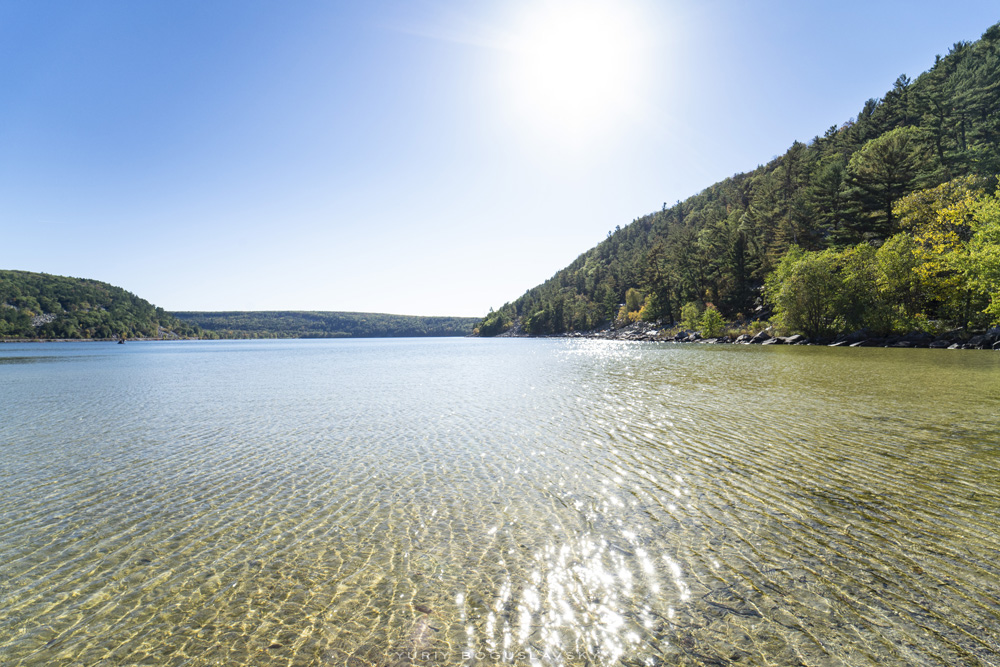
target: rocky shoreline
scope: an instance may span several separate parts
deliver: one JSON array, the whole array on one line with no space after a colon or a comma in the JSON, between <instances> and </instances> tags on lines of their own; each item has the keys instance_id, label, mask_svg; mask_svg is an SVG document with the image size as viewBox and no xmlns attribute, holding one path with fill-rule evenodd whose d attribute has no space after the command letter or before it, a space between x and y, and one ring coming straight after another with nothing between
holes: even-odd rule
<instances>
[{"instance_id":1,"label":"rocky shoreline","mask_svg":"<svg viewBox=\"0 0 1000 667\"><path fill-rule=\"evenodd\" d=\"M882 337L863 330L832 338L818 338L810 339L802 335L776 336L765 330L754 335L743 334L734 338L727 336L704 339L699 331L669 329L650 323L636 323L620 328L607 328L586 332L573 332L551 337L602 339L610 340L709 344L780 345L819 345L835 347L879 347L902 348L965 349L991 349L1000 351L1000 326L979 333L962 330L951 331L939 336L917 331L902 335ZM505 337L529 337L518 331L512 330L499 335Z\"/></svg>"}]
</instances>

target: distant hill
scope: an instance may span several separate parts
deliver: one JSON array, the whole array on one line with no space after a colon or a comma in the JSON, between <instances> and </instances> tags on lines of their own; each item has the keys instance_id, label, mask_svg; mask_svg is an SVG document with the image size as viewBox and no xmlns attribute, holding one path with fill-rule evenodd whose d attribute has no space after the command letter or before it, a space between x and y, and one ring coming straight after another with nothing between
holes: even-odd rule
<instances>
[{"instance_id":1,"label":"distant hill","mask_svg":"<svg viewBox=\"0 0 1000 667\"><path fill-rule=\"evenodd\" d=\"M371 313L280 311L254 312L187 312L169 313L123 289L100 281L22 271L0 270L0 339L15 340L26 339L254 338L411 337L442 336L463 336L472 333L476 318L407 316Z\"/></svg>"},{"instance_id":2,"label":"distant hill","mask_svg":"<svg viewBox=\"0 0 1000 667\"><path fill-rule=\"evenodd\" d=\"M697 313L712 305L729 321L759 317L772 307L787 329L796 330L787 297L804 266L823 250L840 283L829 287L848 305L863 306L864 312L829 311L818 329L833 330L860 326L904 329L937 321L943 326L983 326L987 319L980 314L990 299L993 243L986 231L974 238L992 219L984 193L993 191L1000 168L1000 27L997 23L976 42L958 42L914 81L902 74L882 98L865 101L857 117L831 127L806 143L794 142L786 153L748 172L736 174L686 199L616 227L606 238L547 281L486 316L476 329L480 335L494 335L512 329L534 335L589 330L613 321L658 321L669 325L683 319L682 309ZM859 302L857 289L850 286L851 273L840 268L867 249L880 249L881 273L867 281L871 298L886 306L880 315ZM941 231L963 206L979 212ZM884 267L913 260L917 265L896 276ZM807 252L782 263L792 248ZM782 266L769 291L764 282ZM966 266L980 263L979 274Z\"/></svg>"},{"instance_id":3,"label":"distant hill","mask_svg":"<svg viewBox=\"0 0 1000 667\"><path fill-rule=\"evenodd\" d=\"M304 338L465 336L471 333L478 318L446 317L425 317L370 313L294 311L262 311L238 312L173 312L173 316L186 325L210 331L209 335L227 338Z\"/></svg>"},{"instance_id":4,"label":"distant hill","mask_svg":"<svg viewBox=\"0 0 1000 667\"><path fill-rule=\"evenodd\" d=\"M178 320L163 310L119 287L94 280L20 271L0 270L0 339L86 339L187 337L198 336L201 332L198 328Z\"/></svg>"}]
</instances>

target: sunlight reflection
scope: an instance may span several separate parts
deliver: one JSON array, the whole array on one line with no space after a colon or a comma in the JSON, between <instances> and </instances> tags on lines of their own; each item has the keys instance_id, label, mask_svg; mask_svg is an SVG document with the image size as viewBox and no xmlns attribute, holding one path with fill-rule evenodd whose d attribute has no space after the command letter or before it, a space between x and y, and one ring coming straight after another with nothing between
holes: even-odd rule
<instances>
[{"instance_id":1,"label":"sunlight reflection","mask_svg":"<svg viewBox=\"0 0 1000 667\"><path fill-rule=\"evenodd\" d=\"M688 600L691 596L689 587L685 582L683 578L683 574L680 564L664 554L663 559L667 564L672 573L677 588L680 594L680 599L684 601Z\"/></svg>"},{"instance_id":2,"label":"sunlight reflection","mask_svg":"<svg viewBox=\"0 0 1000 667\"><path fill-rule=\"evenodd\" d=\"M585 651L599 664L612 664L641 645L644 638L661 631L658 621L690 596L680 565L668 557L663 557L663 566L640 542L638 530L622 530L614 535L584 534L571 540L549 543L533 553L531 570L518 577L525 584L520 589L513 588L509 578L499 586L483 629L486 647L504 650L538 652L546 657L545 664L564 664L559 657ZM660 572L672 581L678 593L664 598ZM636 610L634 601L645 598L649 603Z\"/></svg>"}]
</instances>

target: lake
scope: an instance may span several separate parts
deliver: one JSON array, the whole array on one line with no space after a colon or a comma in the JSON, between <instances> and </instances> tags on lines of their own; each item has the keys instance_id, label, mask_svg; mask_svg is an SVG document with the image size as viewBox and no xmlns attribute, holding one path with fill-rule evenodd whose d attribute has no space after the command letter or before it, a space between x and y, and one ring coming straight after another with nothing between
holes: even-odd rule
<instances>
[{"instance_id":1,"label":"lake","mask_svg":"<svg viewBox=\"0 0 1000 667\"><path fill-rule=\"evenodd\" d=\"M49 665L1000 665L1000 352L982 351L683 345L584 340L381 339L343 340L8 344L0 346L0 664Z\"/></svg>"}]
</instances>

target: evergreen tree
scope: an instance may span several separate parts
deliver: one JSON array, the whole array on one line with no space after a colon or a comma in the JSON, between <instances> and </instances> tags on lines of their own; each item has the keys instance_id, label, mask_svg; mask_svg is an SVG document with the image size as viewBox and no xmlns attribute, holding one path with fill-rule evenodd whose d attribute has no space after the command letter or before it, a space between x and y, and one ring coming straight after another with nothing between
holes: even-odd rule
<instances>
[{"instance_id":1,"label":"evergreen tree","mask_svg":"<svg viewBox=\"0 0 1000 667\"><path fill-rule=\"evenodd\" d=\"M926 161L919 140L920 130L910 127L901 127L889 131L868 142L852 156L847 168L847 178L852 189L850 193L860 205L860 215L856 220L856 230L863 238L881 240L888 238L896 231L893 203L911 189Z\"/></svg>"}]
</instances>

